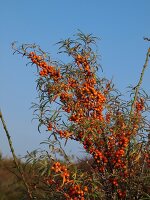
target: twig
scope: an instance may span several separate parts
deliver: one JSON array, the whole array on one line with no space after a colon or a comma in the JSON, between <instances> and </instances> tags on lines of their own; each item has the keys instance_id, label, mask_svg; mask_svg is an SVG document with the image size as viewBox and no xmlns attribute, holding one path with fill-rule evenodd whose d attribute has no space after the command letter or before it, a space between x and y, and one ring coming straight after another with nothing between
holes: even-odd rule
<instances>
[{"instance_id":1,"label":"twig","mask_svg":"<svg viewBox=\"0 0 150 200\"><path fill-rule=\"evenodd\" d=\"M144 41L145 40L150 42L150 38L144 37Z\"/></svg>"},{"instance_id":2,"label":"twig","mask_svg":"<svg viewBox=\"0 0 150 200\"><path fill-rule=\"evenodd\" d=\"M6 134L9 145L13 158L13 160L18 171L22 178L22 180L26 188L28 195L29 199L33 199L32 194L29 187L28 183L26 181L23 171L22 167L19 165L14 149L12 143L11 138L9 133L5 122L1 111L0 109L0 118L4 129Z\"/></svg>"}]
</instances>

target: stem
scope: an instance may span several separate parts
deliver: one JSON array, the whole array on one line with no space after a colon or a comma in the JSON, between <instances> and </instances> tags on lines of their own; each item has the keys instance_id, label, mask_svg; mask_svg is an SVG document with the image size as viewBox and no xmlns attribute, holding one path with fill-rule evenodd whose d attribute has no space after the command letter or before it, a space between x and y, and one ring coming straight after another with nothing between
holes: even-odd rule
<instances>
[{"instance_id":1,"label":"stem","mask_svg":"<svg viewBox=\"0 0 150 200\"><path fill-rule=\"evenodd\" d=\"M146 69L148 65L150 54L150 47L147 52L145 62L143 66L140 78L138 83L136 87L135 88L135 95L133 101L131 105L130 115L128 116L132 117L133 112L135 107L135 104L137 100L140 87L142 83L144 74ZM131 149L131 137L130 140L127 152L128 162L129 173L130 171L131 173L131 162L129 154ZM129 174L129 182L131 181L130 172ZM130 118L129 123L131 119L131 118ZM129 184L130 186L130 183Z\"/></svg>"},{"instance_id":2,"label":"stem","mask_svg":"<svg viewBox=\"0 0 150 200\"><path fill-rule=\"evenodd\" d=\"M26 181L25 176L24 176L22 167L20 166L15 153L12 143L11 138L9 133L5 122L1 111L0 109L0 117L3 127L5 131L6 135L9 145L13 158L15 165L18 171L22 178L22 180L26 188L28 195L29 199L33 199L31 191L30 191L28 183Z\"/></svg>"},{"instance_id":3,"label":"stem","mask_svg":"<svg viewBox=\"0 0 150 200\"><path fill-rule=\"evenodd\" d=\"M140 78L138 83L136 87L135 88L135 94L131 107L130 116L132 114L134 109L136 100L137 100L138 94L140 87L140 86L142 83L143 78L146 68L147 68L150 55L150 48L149 48L146 55L145 63L144 63Z\"/></svg>"}]
</instances>

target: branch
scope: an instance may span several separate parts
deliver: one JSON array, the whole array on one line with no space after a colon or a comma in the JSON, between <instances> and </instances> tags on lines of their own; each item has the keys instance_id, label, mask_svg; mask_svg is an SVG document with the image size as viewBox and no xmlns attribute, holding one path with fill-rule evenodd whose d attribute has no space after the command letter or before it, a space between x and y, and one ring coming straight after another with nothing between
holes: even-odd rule
<instances>
[{"instance_id":1,"label":"branch","mask_svg":"<svg viewBox=\"0 0 150 200\"><path fill-rule=\"evenodd\" d=\"M29 199L33 199L31 191L30 191L28 183L26 181L23 171L22 167L19 165L14 149L12 143L11 138L9 133L5 122L1 111L0 109L0 117L4 130L6 134L6 135L9 145L13 158L15 165L18 171L22 178L22 180L26 188L28 195Z\"/></svg>"},{"instance_id":2,"label":"branch","mask_svg":"<svg viewBox=\"0 0 150 200\"><path fill-rule=\"evenodd\" d=\"M144 63L140 78L138 83L136 87L135 88L135 94L131 107L130 116L132 114L135 106L135 103L137 99L139 90L142 83L143 78L146 68L147 68L150 55L150 48L149 48L146 55L145 63Z\"/></svg>"}]
</instances>

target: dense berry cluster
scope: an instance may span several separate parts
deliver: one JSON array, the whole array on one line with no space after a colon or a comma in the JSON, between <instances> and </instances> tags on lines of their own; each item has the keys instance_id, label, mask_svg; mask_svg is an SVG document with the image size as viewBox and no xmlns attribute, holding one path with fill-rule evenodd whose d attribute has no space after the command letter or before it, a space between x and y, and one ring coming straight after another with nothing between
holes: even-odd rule
<instances>
[{"instance_id":1,"label":"dense berry cluster","mask_svg":"<svg viewBox=\"0 0 150 200\"><path fill-rule=\"evenodd\" d=\"M60 73L60 71L55 69L54 67L47 64L42 57L37 55L33 52L30 52L28 57L31 59L32 63L33 63L40 67L40 69L41 69L39 74L41 75L39 76L47 76L49 75L56 81L61 78Z\"/></svg>"},{"instance_id":2,"label":"dense berry cluster","mask_svg":"<svg viewBox=\"0 0 150 200\"><path fill-rule=\"evenodd\" d=\"M67 200L85 200L85 196L88 191L88 189L85 185L83 188L80 184L75 183L73 179L71 179L71 176L68 170L65 165L64 165L59 162L55 162L51 168L52 174L54 171L53 177L46 180L46 183L51 185L53 184L58 185L57 190L59 191L63 191L64 195L65 196ZM62 183L57 183L61 181L60 180L59 181L58 176L62 179ZM57 179L55 178L55 175L57 175ZM65 192L66 190L67 187L67 192Z\"/></svg>"}]
</instances>

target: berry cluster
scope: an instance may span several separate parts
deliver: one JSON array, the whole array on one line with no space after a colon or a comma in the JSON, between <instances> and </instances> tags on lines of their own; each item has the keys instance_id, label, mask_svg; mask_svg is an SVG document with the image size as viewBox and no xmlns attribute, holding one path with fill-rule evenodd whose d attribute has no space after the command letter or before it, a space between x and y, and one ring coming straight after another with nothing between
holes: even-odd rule
<instances>
[{"instance_id":1,"label":"berry cluster","mask_svg":"<svg viewBox=\"0 0 150 200\"><path fill-rule=\"evenodd\" d=\"M30 58L32 62L33 63L37 65L37 66L41 68L40 73L39 72L40 76L47 76L49 75L56 81L61 78L60 71L61 70L56 70L55 67L48 65L41 56L36 55L35 52L30 52L28 56L28 58Z\"/></svg>"},{"instance_id":2,"label":"berry cluster","mask_svg":"<svg viewBox=\"0 0 150 200\"><path fill-rule=\"evenodd\" d=\"M74 182L75 181L70 178L71 177L69 172L65 165L63 165L59 162L55 162L51 168L52 172L54 172L53 176L51 173L51 178L46 180L46 182L49 186L49 184L53 184L57 185L57 191L63 191L64 195L65 196L67 200L85 200L85 195L88 191L88 190L87 186L84 186L82 190L82 188L81 185ZM55 176L56 174L60 176L62 179L62 183L58 182L60 181L55 180Z\"/></svg>"}]
</instances>

